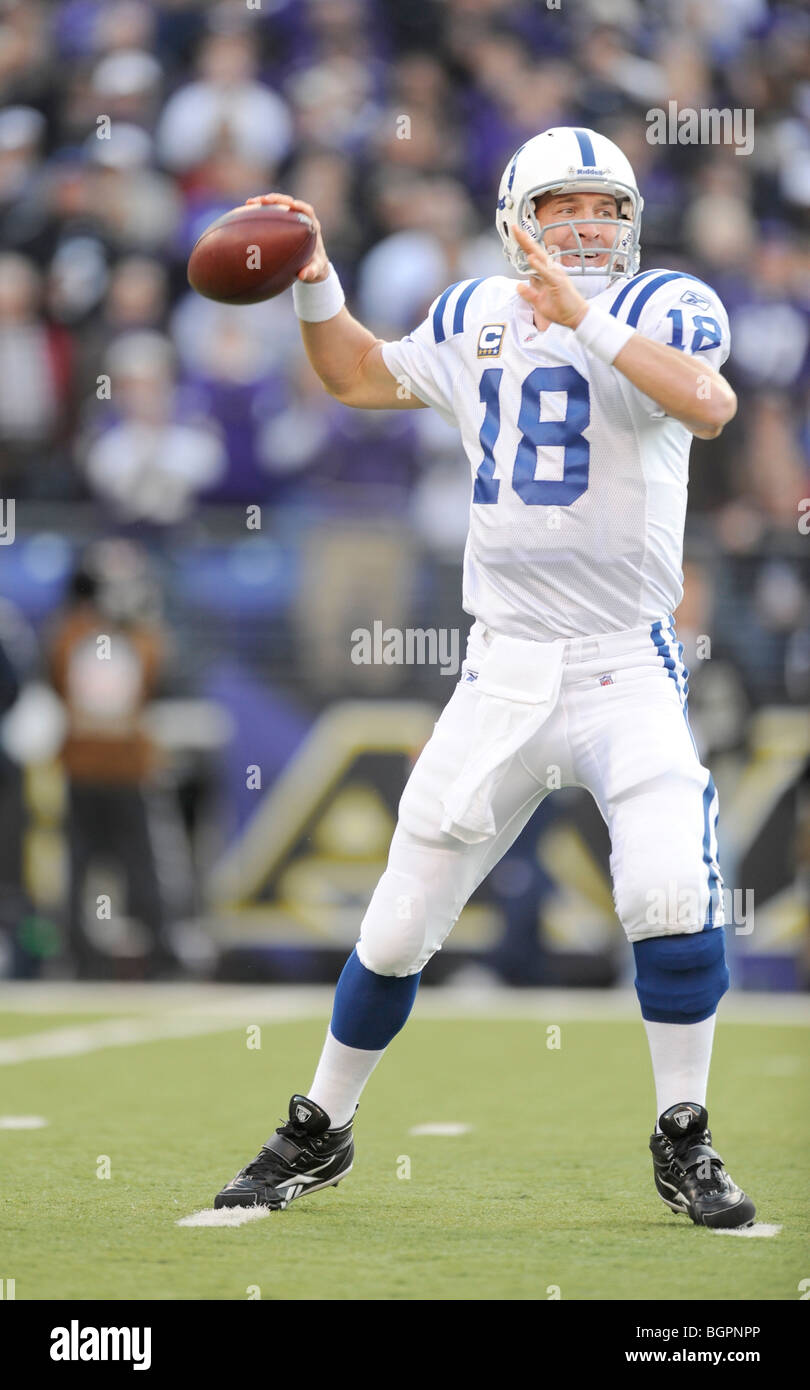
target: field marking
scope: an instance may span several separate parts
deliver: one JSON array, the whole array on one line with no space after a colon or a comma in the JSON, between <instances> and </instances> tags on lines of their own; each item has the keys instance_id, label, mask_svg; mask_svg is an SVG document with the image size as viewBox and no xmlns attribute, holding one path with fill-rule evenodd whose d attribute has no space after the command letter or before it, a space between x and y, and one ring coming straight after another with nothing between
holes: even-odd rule
<instances>
[{"instance_id":1,"label":"field marking","mask_svg":"<svg viewBox=\"0 0 810 1390\"><path fill-rule=\"evenodd\" d=\"M471 1132L473 1126L463 1123L447 1122L443 1123L428 1123L415 1126L409 1129L408 1133L413 1136L443 1136L452 1137L461 1135Z\"/></svg>"},{"instance_id":2,"label":"field marking","mask_svg":"<svg viewBox=\"0 0 810 1390\"><path fill-rule=\"evenodd\" d=\"M193 983L173 984L137 984L6 981L0 984L0 1012L19 1014L55 1013L105 1013L126 1012L134 1015L146 1013L206 1013L212 1016L222 1013L243 1017L262 1007L293 1017L303 1016L308 1009L315 1015L330 1008L334 995L334 986L237 986Z\"/></svg>"},{"instance_id":3,"label":"field marking","mask_svg":"<svg viewBox=\"0 0 810 1390\"><path fill-rule=\"evenodd\" d=\"M48 1120L40 1116L26 1116L0 1115L0 1129L7 1130L27 1130L45 1127L49 1124Z\"/></svg>"},{"instance_id":4,"label":"field marking","mask_svg":"<svg viewBox=\"0 0 810 1390\"><path fill-rule=\"evenodd\" d=\"M174 1016L229 1017L249 1023L284 1019L329 1018L334 997L334 987L286 985L240 986L193 982L178 984L127 984L21 981L0 984L0 1013L110 1012L119 1010L134 1014L170 1013ZM450 986L422 988L416 1002L414 1017L447 1020L465 1018L523 1020L640 1021L637 998L632 987L609 990L514 990L499 986L463 989ZM810 1001L804 994L737 992L721 1001L718 1023L810 1025Z\"/></svg>"},{"instance_id":5,"label":"field marking","mask_svg":"<svg viewBox=\"0 0 810 1390\"><path fill-rule=\"evenodd\" d=\"M238 1021L219 1018L194 1017L180 1018L160 1018L137 1020L112 1020L71 1028L60 1028L0 1042L0 1066L12 1065L34 1060L73 1057L112 1047L130 1046L148 1042L197 1036L231 1030L238 1025Z\"/></svg>"},{"instance_id":6,"label":"field marking","mask_svg":"<svg viewBox=\"0 0 810 1390\"><path fill-rule=\"evenodd\" d=\"M334 991L326 991L321 1008L314 1007L309 991L303 999L288 990L283 996L245 1003L239 1009L231 1001L222 1001L221 1007L212 1013L210 1004L190 1005L169 1015L159 1013L141 1018L109 1019L79 1026L55 1028L0 1041L0 1067L36 1060L73 1057L112 1047L132 1046L152 1042L203 1036L236 1030L246 1023L264 1025L328 1017ZM624 1021L625 1014L582 1013L581 999L576 1013L569 1013L558 999L544 1002L542 1013L507 1008L483 1013L474 1005L449 1010L438 1000L437 1006L417 1009L416 1016L436 1021L450 1022L474 1019L483 1022L538 1022L542 1025L550 1019L585 1022ZM774 1020L750 1019L749 1022L784 1024L789 1021L782 1017Z\"/></svg>"},{"instance_id":7,"label":"field marking","mask_svg":"<svg viewBox=\"0 0 810 1390\"><path fill-rule=\"evenodd\" d=\"M204 1209L178 1220L176 1224L182 1227L234 1227L261 1219L270 1215L270 1208L265 1206L255 1206L251 1207L236 1207L217 1209Z\"/></svg>"},{"instance_id":8,"label":"field marking","mask_svg":"<svg viewBox=\"0 0 810 1390\"><path fill-rule=\"evenodd\" d=\"M783 1229L781 1224L754 1223L753 1225L743 1228L715 1228L715 1234L758 1238L757 1237L767 1238L776 1236Z\"/></svg>"}]
</instances>

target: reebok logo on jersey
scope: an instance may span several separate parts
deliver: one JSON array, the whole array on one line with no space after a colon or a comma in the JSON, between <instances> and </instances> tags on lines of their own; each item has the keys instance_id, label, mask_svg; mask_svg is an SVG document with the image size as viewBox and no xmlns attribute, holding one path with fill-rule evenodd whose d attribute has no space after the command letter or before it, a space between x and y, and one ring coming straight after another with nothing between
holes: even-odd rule
<instances>
[{"instance_id":1,"label":"reebok logo on jersey","mask_svg":"<svg viewBox=\"0 0 810 1390\"><path fill-rule=\"evenodd\" d=\"M478 678L478 672L473 670L468 670L464 677L465 682L474 683Z\"/></svg>"},{"instance_id":2,"label":"reebok logo on jersey","mask_svg":"<svg viewBox=\"0 0 810 1390\"><path fill-rule=\"evenodd\" d=\"M688 290L680 296L680 302L703 309L707 309L711 307L711 303L709 299L690 290Z\"/></svg>"},{"instance_id":3,"label":"reebok logo on jersey","mask_svg":"<svg viewBox=\"0 0 810 1390\"><path fill-rule=\"evenodd\" d=\"M506 325L502 323L484 325L479 334L477 349L477 357L482 358L498 357L501 352Z\"/></svg>"}]
</instances>

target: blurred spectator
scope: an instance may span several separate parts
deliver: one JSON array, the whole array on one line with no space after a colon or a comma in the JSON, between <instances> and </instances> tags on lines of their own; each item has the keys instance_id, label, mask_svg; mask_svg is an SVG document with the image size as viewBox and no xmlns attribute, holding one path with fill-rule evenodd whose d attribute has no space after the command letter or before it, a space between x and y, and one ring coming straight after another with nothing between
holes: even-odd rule
<instances>
[{"instance_id":1,"label":"blurred spectator","mask_svg":"<svg viewBox=\"0 0 810 1390\"><path fill-rule=\"evenodd\" d=\"M156 117L159 105L163 75L161 65L153 55L138 48L122 48L103 57L94 68L90 83L90 90L103 117L108 117L112 125L131 123L150 127Z\"/></svg>"},{"instance_id":2,"label":"blurred spectator","mask_svg":"<svg viewBox=\"0 0 810 1390\"><path fill-rule=\"evenodd\" d=\"M27 808L25 802L25 772L10 746L6 716L11 711L21 709L19 697L24 683L30 676L38 655L35 635L15 605L0 599L0 715L3 719L0 747L0 888L0 946L4 945L2 933L10 944L11 974L15 977L33 977L40 973L44 956L59 951L53 924L46 925L35 913L26 884L28 876L24 848L27 825Z\"/></svg>"},{"instance_id":3,"label":"blurred spectator","mask_svg":"<svg viewBox=\"0 0 810 1390\"><path fill-rule=\"evenodd\" d=\"M26 471L44 466L48 448L55 442L65 418L71 377L71 345L64 331L45 322L39 313L40 277L32 263L22 256L8 254L0 257L0 455L2 459L0 482L4 490L17 489Z\"/></svg>"},{"instance_id":4,"label":"blurred spectator","mask_svg":"<svg viewBox=\"0 0 810 1390\"><path fill-rule=\"evenodd\" d=\"M415 418L410 412L382 411L357 412L326 395L305 355L299 349L290 402L262 431L260 442L262 464L276 484L275 497L306 502L310 506L342 512L348 517L379 514L400 515L418 473Z\"/></svg>"},{"instance_id":5,"label":"blurred spectator","mask_svg":"<svg viewBox=\"0 0 810 1390\"><path fill-rule=\"evenodd\" d=\"M353 193L354 167L350 158L335 151L323 151L315 149L303 154L290 169L289 187L294 196L310 203L316 208L331 260L338 268L342 280L349 286L353 284L359 255L364 239L364 230L357 216Z\"/></svg>"},{"instance_id":6,"label":"blurred spectator","mask_svg":"<svg viewBox=\"0 0 810 1390\"><path fill-rule=\"evenodd\" d=\"M204 39L198 58L198 79L183 86L169 100L161 116L157 135L160 158L169 169L182 174L204 161L224 141L240 155L276 165L288 154L292 140L292 123L287 106L282 97L257 80L254 48L250 37L237 34L213 34Z\"/></svg>"},{"instance_id":7,"label":"blurred spectator","mask_svg":"<svg viewBox=\"0 0 810 1390\"><path fill-rule=\"evenodd\" d=\"M420 321L432 300L449 284L472 276L512 274L494 231L475 237L476 221L472 205L462 186L455 179L412 179L402 186L402 203L382 204L383 215L392 215L403 229L378 242L361 262L358 273L358 305L361 318L382 337L397 338L404 335Z\"/></svg>"},{"instance_id":8,"label":"blurred spectator","mask_svg":"<svg viewBox=\"0 0 810 1390\"><path fill-rule=\"evenodd\" d=\"M160 261L140 256L133 256L119 261L112 274L105 304L105 317L109 330L113 333L146 328L158 328L164 321L168 303L168 282L165 268Z\"/></svg>"},{"instance_id":9,"label":"blurred spectator","mask_svg":"<svg viewBox=\"0 0 810 1390\"><path fill-rule=\"evenodd\" d=\"M109 503L121 521L145 520L160 527L174 526L190 514L198 493L215 483L225 469L225 454L216 428L211 420L183 422L175 417L176 397L173 356L170 342L159 334L147 332L122 335L110 349L107 366L111 384L111 399L120 419L89 445L84 466L89 483L98 496Z\"/></svg>"},{"instance_id":10,"label":"blurred spectator","mask_svg":"<svg viewBox=\"0 0 810 1390\"><path fill-rule=\"evenodd\" d=\"M100 376L104 374L107 365L106 357L112 341L124 334L142 330L164 332L168 318L170 289L167 269L159 259L133 254L117 261L110 274L106 294L98 312L77 339L80 352L74 373L78 398L85 399L96 394Z\"/></svg>"},{"instance_id":11,"label":"blurred spectator","mask_svg":"<svg viewBox=\"0 0 810 1390\"><path fill-rule=\"evenodd\" d=\"M46 104L53 84L49 35L49 7L40 0L5 0L0 17L0 106L20 104L31 105Z\"/></svg>"},{"instance_id":12,"label":"blurred spectator","mask_svg":"<svg viewBox=\"0 0 810 1390\"><path fill-rule=\"evenodd\" d=\"M806 486L806 461L802 457L799 442L787 400L778 394L757 396L748 410L748 436L743 467L750 480L750 492L755 505L771 523L792 533L796 531L800 502Z\"/></svg>"},{"instance_id":13,"label":"blurred spectator","mask_svg":"<svg viewBox=\"0 0 810 1390\"><path fill-rule=\"evenodd\" d=\"M133 545L120 540L97 543L85 556L73 578L66 608L53 626L47 650L50 679L66 705L68 722L61 758L68 781L68 834L70 858L68 937L72 959L80 978L95 974L105 954L87 930L86 888L89 872L98 859L111 859L127 876L127 913L136 918L147 931L149 945L146 957L149 973L160 973L174 962L166 939L163 907L148 819L147 790L156 765L156 752L142 725L142 714L158 683L165 652L165 639L150 609L152 601L145 559ZM98 913L98 931L104 921L123 915L122 902L112 902L108 913Z\"/></svg>"},{"instance_id":14,"label":"blurred spectator","mask_svg":"<svg viewBox=\"0 0 810 1390\"><path fill-rule=\"evenodd\" d=\"M334 56L328 63L318 64L295 75L287 84L287 93L296 115L296 137L301 144L333 148L357 155L361 154L380 122L380 113L374 98L370 72L355 56Z\"/></svg>"},{"instance_id":15,"label":"blurred spectator","mask_svg":"<svg viewBox=\"0 0 810 1390\"><path fill-rule=\"evenodd\" d=\"M31 197L36 182L46 125L43 114L32 107L15 106L0 112L0 238L7 249L23 244L26 232L24 210Z\"/></svg>"},{"instance_id":16,"label":"blurred spectator","mask_svg":"<svg viewBox=\"0 0 810 1390\"><path fill-rule=\"evenodd\" d=\"M288 396L291 358L301 353L299 329L288 297L280 297L267 304L242 307L222 305L189 293L176 309L170 324L185 382L184 398L189 408L217 423L227 462L227 470L207 491L208 496L228 500L254 501L265 494L257 451L257 433L283 406Z\"/></svg>"},{"instance_id":17,"label":"blurred spectator","mask_svg":"<svg viewBox=\"0 0 810 1390\"><path fill-rule=\"evenodd\" d=\"M810 373L810 291L802 285L800 257L789 236L776 234L760 242L752 259L751 275L737 295L738 303L731 308L732 360L746 386L772 387L782 390L795 389Z\"/></svg>"},{"instance_id":18,"label":"blurred spectator","mask_svg":"<svg viewBox=\"0 0 810 1390\"><path fill-rule=\"evenodd\" d=\"M98 131L87 138L84 148L91 164L95 208L102 224L115 247L124 250L156 251L169 244L179 221L181 210L180 197L171 179L150 167L152 159L152 139L140 126L117 121L110 128L109 138L102 138Z\"/></svg>"}]
</instances>

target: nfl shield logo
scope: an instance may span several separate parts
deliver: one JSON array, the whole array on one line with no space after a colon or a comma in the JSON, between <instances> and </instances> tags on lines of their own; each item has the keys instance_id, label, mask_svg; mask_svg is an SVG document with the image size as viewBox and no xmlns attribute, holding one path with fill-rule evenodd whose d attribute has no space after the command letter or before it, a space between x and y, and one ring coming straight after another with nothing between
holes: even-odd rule
<instances>
[{"instance_id":1,"label":"nfl shield logo","mask_svg":"<svg viewBox=\"0 0 810 1390\"><path fill-rule=\"evenodd\" d=\"M674 1118L677 1124L683 1129L687 1127L693 1117L690 1111L682 1111L675 1114Z\"/></svg>"},{"instance_id":2,"label":"nfl shield logo","mask_svg":"<svg viewBox=\"0 0 810 1390\"><path fill-rule=\"evenodd\" d=\"M296 1105L295 1111L296 1117L299 1122L303 1123L311 1117L312 1112L305 1107L299 1104L300 1105Z\"/></svg>"},{"instance_id":3,"label":"nfl shield logo","mask_svg":"<svg viewBox=\"0 0 810 1390\"><path fill-rule=\"evenodd\" d=\"M600 686L608 686L614 683L613 673L603 673L599 678L599 682Z\"/></svg>"}]
</instances>

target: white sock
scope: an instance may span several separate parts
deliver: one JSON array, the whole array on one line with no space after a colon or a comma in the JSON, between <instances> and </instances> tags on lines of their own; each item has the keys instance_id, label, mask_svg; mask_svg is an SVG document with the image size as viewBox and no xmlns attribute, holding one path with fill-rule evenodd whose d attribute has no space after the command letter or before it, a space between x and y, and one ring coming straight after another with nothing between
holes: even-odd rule
<instances>
[{"instance_id":1,"label":"white sock","mask_svg":"<svg viewBox=\"0 0 810 1390\"><path fill-rule=\"evenodd\" d=\"M311 1088L306 1095L330 1115L330 1127L334 1129L340 1128L351 1120L363 1089L385 1050L373 1051L346 1046L337 1040L329 1029Z\"/></svg>"},{"instance_id":2,"label":"white sock","mask_svg":"<svg viewBox=\"0 0 810 1390\"><path fill-rule=\"evenodd\" d=\"M692 1101L704 1106L706 1094L716 1018L716 1014L700 1022L692 1024L678 1024L644 1021L650 1049L657 1097L657 1117L677 1102Z\"/></svg>"}]
</instances>

